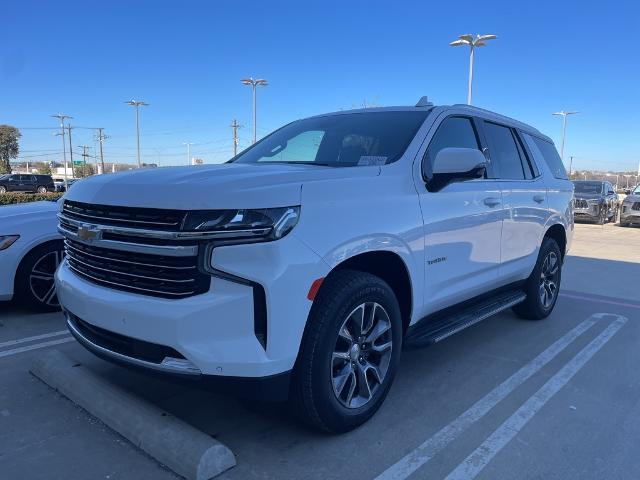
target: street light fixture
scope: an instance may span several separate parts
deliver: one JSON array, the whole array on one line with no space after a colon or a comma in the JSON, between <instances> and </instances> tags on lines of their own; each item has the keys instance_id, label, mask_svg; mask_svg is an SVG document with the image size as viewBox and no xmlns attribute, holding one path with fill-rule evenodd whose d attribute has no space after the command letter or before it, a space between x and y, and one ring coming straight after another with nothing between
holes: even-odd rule
<instances>
[{"instance_id":1,"label":"street light fixture","mask_svg":"<svg viewBox=\"0 0 640 480\"><path fill-rule=\"evenodd\" d=\"M140 144L139 121L139 106L148 106L149 104L142 101L138 101L131 99L133 100L123 102L131 106L134 106L136 111L136 126L137 148L137 158L138 168L141 168L140 149Z\"/></svg>"},{"instance_id":2,"label":"street light fixture","mask_svg":"<svg viewBox=\"0 0 640 480\"><path fill-rule=\"evenodd\" d=\"M253 113L253 143L255 143L257 138L256 113L256 86L267 86L268 82L264 79L254 79L250 77L241 80L242 84L247 85L252 85Z\"/></svg>"},{"instance_id":3,"label":"street light fixture","mask_svg":"<svg viewBox=\"0 0 640 480\"><path fill-rule=\"evenodd\" d=\"M575 111L567 111L561 110L561 111L553 113L553 115L562 116L563 118L562 140L561 143L561 151L560 155L562 161L564 158L564 150L566 134L566 130L567 116L580 113L581 112Z\"/></svg>"},{"instance_id":4,"label":"street light fixture","mask_svg":"<svg viewBox=\"0 0 640 480\"><path fill-rule=\"evenodd\" d=\"M482 35L476 34L475 38L470 34L459 35L459 39L452 42L449 45L453 47L467 45L470 47L469 71L468 88L468 93L467 104L471 106L472 100L473 68L474 64L474 51L476 47L482 47L486 45L486 41L496 39L497 35L489 34Z\"/></svg>"},{"instance_id":5,"label":"street light fixture","mask_svg":"<svg viewBox=\"0 0 640 480\"><path fill-rule=\"evenodd\" d=\"M51 117L59 119L61 131L59 135L62 137L63 151L64 176L65 191L69 190L68 189L67 168L66 152L65 133L64 120L68 118L69 119L74 119L71 116L59 113L55 115L51 115Z\"/></svg>"},{"instance_id":6,"label":"street light fixture","mask_svg":"<svg viewBox=\"0 0 640 480\"><path fill-rule=\"evenodd\" d=\"M191 165L191 156L190 151L191 145L194 145L194 143L190 142L183 142L182 145L186 145L187 147L187 165Z\"/></svg>"}]
</instances>

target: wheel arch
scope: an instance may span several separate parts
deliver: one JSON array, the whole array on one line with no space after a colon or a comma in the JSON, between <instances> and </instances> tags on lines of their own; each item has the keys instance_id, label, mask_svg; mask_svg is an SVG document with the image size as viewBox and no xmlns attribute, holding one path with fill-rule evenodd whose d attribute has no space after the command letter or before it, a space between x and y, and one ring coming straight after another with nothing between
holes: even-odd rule
<instances>
[{"instance_id":1,"label":"wheel arch","mask_svg":"<svg viewBox=\"0 0 640 480\"><path fill-rule=\"evenodd\" d=\"M325 280L330 278L333 272L344 270L354 270L369 273L378 277L385 281L392 289L398 301L401 313L403 325L403 330L405 332L410 323L414 305L414 300L412 290L413 287L409 270L404 260L397 253L386 250L376 250L357 254L344 260L338 264L330 271Z\"/></svg>"},{"instance_id":2,"label":"wheel arch","mask_svg":"<svg viewBox=\"0 0 640 480\"><path fill-rule=\"evenodd\" d=\"M565 227L561 224L557 223L550 226L546 231L543 238L550 238L554 239L557 243L560 249L563 260L566 254L567 244L567 237Z\"/></svg>"},{"instance_id":3,"label":"wheel arch","mask_svg":"<svg viewBox=\"0 0 640 480\"><path fill-rule=\"evenodd\" d=\"M63 241L60 236L56 236L52 237L46 237L35 242L32 242L28 247L24 249L22 255L19 259L14 273L14 277L13 284L14 294L18 291L18 287L17 283L19 280L21 271L24 267L26 261L29 257L31 253L37 249L49 244L57 243Z\"/></svg>"}]
</instances>

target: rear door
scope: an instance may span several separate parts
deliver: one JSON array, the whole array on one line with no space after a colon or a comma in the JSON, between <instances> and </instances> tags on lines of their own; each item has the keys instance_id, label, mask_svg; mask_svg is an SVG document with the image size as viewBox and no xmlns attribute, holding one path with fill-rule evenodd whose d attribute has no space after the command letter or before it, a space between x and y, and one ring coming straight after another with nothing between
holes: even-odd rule
<instances>
[{"instance_id":1,"label":"rear door","mask_svg":"<svg viewBox=\"0 0 640 480\"><path fill-rule=\"evenodd\" d=\"M539 169L517 130L506 125L485 120L483 124L484 135L488 144L491 161L495 170L501 192L505 215L503 221L501 241L501 263L499 271L499 284L505 284L523 279L529 276L536 262L540 243L549 214L547 199L547 190Z\"/></svg>"},{"instance_id":2,"label":"rear door","mask_svg":"<svg viewBox=\"0 0 640 480\"><path fill-rule=\"evenodd\" d=\"M485 178L451 183L440 190L432 192L427 189L425 179L431 178L433 161L436 155L442 148L453 147L482 149L483 147L475 119L469 116L453 114L445 117L437 126L432 138L428 142L422 157L422 172L420 181L417 185L424 222L425 254L425 284L426 314L478 295L495 288L500 260L500 248L502 221L502 205L500 188L490 172Z\"/></svg>"}]
</instances>

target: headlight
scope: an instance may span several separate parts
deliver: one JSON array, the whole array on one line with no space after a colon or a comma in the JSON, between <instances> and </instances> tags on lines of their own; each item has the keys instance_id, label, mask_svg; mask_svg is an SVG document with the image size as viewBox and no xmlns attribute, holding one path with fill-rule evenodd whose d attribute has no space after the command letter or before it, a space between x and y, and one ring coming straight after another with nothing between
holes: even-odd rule
<instances>
[{"instance_id":1,"label":"headlight","mask_svg":"<svg viewBox=\"0 0 640 480\"><path fill-rule=\"evenodd\" d=\"M0 251L8 248L19 239L20 235L7 235L3 236L0 236Z\"/></svg>"},{"instance_id":2,"label":"headlight","mask_svg":"<svg viewBox=\"0 0 640 480\"><path fill-rule=\"evenodd\" d=\"M590 199L586 202L590 205L596 205L601 201L598 199Z\"/></svg>"},{"instance_id":3,"label":"headlight","mask_svg":"<svg viewBox=\"0 0 640 480\"><path fill-rule=\"evenodd\" d=\"M219 235L220 239L255 238L263 240L273 240L281 238L291 231L299 219L300 206L266 209L242 209L197 211L189 212L185 219L182 230L189 232L211 232L213 239Z\"/></svg>"}]
</instances>

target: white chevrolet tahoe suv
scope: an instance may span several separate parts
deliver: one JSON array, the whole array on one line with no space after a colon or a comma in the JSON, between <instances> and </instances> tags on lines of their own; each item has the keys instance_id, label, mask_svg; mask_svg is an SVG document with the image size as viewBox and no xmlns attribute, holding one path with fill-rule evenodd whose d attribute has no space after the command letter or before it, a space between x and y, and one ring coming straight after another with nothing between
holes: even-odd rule
<instances>
[{"instance_id":1,"label":"white chevrolet tahoe suv","mask_svg":"<svg viewBox=\"0 0 640 480\"><path fill-rule=\"evenodd\" d=\"M326 431L343 432L362 424L377 411L391 387L403 348L433 343L507 308L529 320L548 317L558 297L562 264L573 234L572 187L552 141L534 128L498 114L465 105L434 106L423 99L414 107L393 107L337 112L296 121L284 126L224 164L134 171L96 176L79 183L68 192L59 215L59 230L65 238L66 258L56 273L57 292L71 332L84 347L106 359L147 370L212 381L225 391L272 399L289 399L300 418Z\"/></svg>"}]
</instances>

